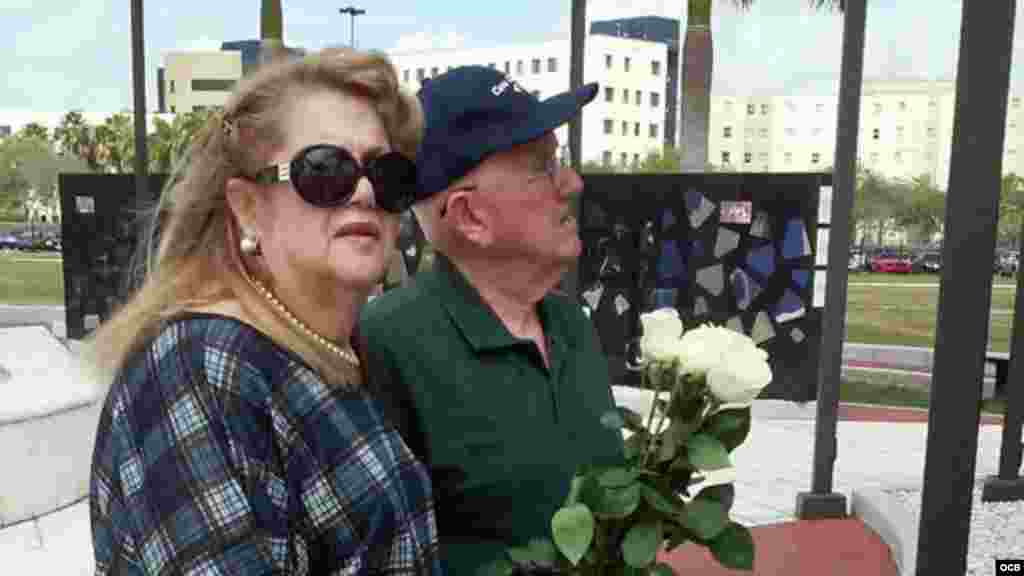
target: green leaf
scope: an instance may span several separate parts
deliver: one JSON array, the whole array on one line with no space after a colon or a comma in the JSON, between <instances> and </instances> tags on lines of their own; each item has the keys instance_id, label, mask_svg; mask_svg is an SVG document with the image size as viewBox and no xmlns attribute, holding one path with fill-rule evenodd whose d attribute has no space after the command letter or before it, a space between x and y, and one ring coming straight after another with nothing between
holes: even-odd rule
<instances>
[{"instance_id":1,"label":"green leaf","mask_svg":"<svg viewBox=\"0 0 1024 576\"><path fill-rule=\"evenodd\" d=\"M594 515L598 517L617 518L626 518L636 510L641 500L640 487L637 483L624 488L598 488L601 493L597 506L593 511Z\"/></svg>"},{"instance_id":2,"label":"green leaf","mask_svg":"<svg viewBox=\"0 0 1024 576\"><path fill-rule=\"evenodd\" d=\"M637 568L645 568L655 561L659 546L662 541L662 526L660 521L645 522L634 525L626 534L621 545L624 560L630 566Z\"/></svg>"},{"instance_id":3,"label":"green leaf","mask_svg":"<svg viewBox=\"0 0 1024 576\"><path fill-rule=\"evenodd\" d=\"M743 407L745 408L720 410L711 416L705 428L706 433L716 438L725 446L726 450L730 452L743 443L750 432L751 426L751 407Z\"/></svg>"},{"instance_id":4,"label":"green leaf","mask_svg":"<svg viewBox=\"0 0 1024 576\"><path fill-rule=\"evenodd\" d=\"M700 499L695 499L686 504L682 522L686 528L703 541L710 541L717 537L729 524L729 518L723 505L716 501Z\"/></svg>"},{"instance_id":5,"label":"green leaf","mask_svg":"<svg viewBox=\"0 0 1024 576\"><path fill-rule=\"evenodd\" d=\"M500 558L478 569L475 573L476 576L512 576L516 574L517 568L512 562L505 558Z\"/></svg>"},{"instance_id":6,"label":"green leaf","mask_svg":"<svg viewBox=\"0 0 1024 576\"><path fill-rule=\"evenodd\" d=\"M612 468L602 473L599 477L598 482L600 486L608 488L623 488L634 483L640 474L637 470L625 468Z\"/></svg>"},{"instance_id":7,"label":"green leaf","mask_svg":"<svg viewBox=\"0 0 1024 576\"><path fill-rule=\"evenodd\" d=\"M593 515L586 505L578 504L573 506L559 509L552 518L551 524L554 543L573 566L577 565L592 543L594 536L595 523Z\"/></svg>"},{"instance_id":8,"label":"green leaf","mask_svg":"<svg viewBox=\"0 0 1024 576\"><path fill-rule=\"evenodd\" d=\"M537 562L546 565L554 566L558 560L558 553L552 541L546 538L534 538L529 541L528 547L532 557Z\"/></svg>"},{"instance_id":9,"label":"green leaf","mask_svg":"<svg viewBox=\"0 0 1024 576\"><path fill-rule=\"evenodd\" d=\"M641 492L644 499L653 509L673 517L677 516L682 513L683 508L680 502L674 498L667 497L653 487L646 485L641 485Z\"/></svg>"},{"instance_id":10,"label":"green leaf","mask_svg":"<svg viewBox=\"0 0 1024 576\"><path fill-rule=\"evenodd\" d=\"M733 484L729 483L710 486L706 487L700 491L696 497L698 499L704 499L714 501L721 503L727 512L731 509L735 498L735 488Z\"/></svg>"},{"instance_id":11,"label":"green leaf","mask_svg":"<svg viewBox=\"0 0 1024 576\"><path fill-rule=\"evenodd\" d=\"M573 477L569 493L564 504L566 507L571 506L579 502L580 497L585 481L585 477L578 474Z\"/></svg>"},{"instance_id":12,"label":"green leaf","mask_svg":"<svg viewBox=\"0 0 1024 576\"><path fill-rule=\"evenodd\" d=\"M660 563L656 563L651 569L648 573L651 576L677 576L674 570L668 564Z\"/></svg>"},{"instance_id":13,"label":"green leaf","mask_svg":"<svg viewBox=\"0 0 1024 576\"><path fill-rule=\"evenodd\" d=\"M716 560L723 566L731 569L751 571L753 567L755 555L755 547L751 533L746 527L732 521L710 544L709 549Z\"/></svg>"},{"instance_id":14,"label":"green leaf","mask_svg":"<svg viewBox=\"0 0 1024 576\"><path fill-rule=\"evenodd\" d=\"M697 434L687 441L688 454L690 463L700 470L709 471L727 468L731 466L728 453L722 443L716 439L705 434Z\"/></svg>"}]
</instances>

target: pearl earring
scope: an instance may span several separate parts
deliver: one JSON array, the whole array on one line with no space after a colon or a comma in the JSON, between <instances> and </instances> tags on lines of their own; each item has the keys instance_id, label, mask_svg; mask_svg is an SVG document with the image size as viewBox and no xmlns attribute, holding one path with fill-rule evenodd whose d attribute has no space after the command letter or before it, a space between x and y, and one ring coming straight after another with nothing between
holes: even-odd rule
<instances>
[{"instance_id":1,"label":"pearl earring","mask_svg":"<svg viewBox=\"0 0 1024 576\"><path fill-rule=\"evenodd\" d=\"M248 231L245 231L240 241L240 249L243 254L252 255L258 254L260 250L259 241L255 235Z\"/></svg>"}]
</instances>

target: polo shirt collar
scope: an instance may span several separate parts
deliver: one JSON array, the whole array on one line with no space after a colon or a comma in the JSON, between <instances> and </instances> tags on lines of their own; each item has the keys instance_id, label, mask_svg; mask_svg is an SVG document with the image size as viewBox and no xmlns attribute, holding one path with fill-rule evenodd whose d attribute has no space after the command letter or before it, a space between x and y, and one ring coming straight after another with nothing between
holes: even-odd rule
<instances>
[{"instance_id":1,"label":"polo shirt collar","mask_svg":"<svg viewBox=\"0 0 1024 576\"><path fill-rule=\"evenodd\" d=\"M442 305L462 335L476 351L504 348L521 344L523 341L513 336L489 306L485 303L477 290L446 256L435 252L432 272L436 280L435 285ZM549 295L541 301L538 312L546 335L557 339L566 331L560 326L556 326L557 320L553 318L550 310Z\"/></svg>"}]
</instances>

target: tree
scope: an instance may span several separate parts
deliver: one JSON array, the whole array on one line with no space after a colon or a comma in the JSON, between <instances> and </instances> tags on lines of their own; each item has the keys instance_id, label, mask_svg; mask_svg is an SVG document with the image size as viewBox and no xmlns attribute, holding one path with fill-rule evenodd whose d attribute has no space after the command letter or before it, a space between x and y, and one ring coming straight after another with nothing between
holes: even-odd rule
<instances>
[{"instance_id":1,"label":"tree","mask_svg":"<svg viewBox=\"0 0 1024 576\"><path fill-rule=\"evenodd\" d=\"M45 141L49 141L50 137L49 130L44 126L36 122L29 122L18 131L17 136L22 138L35 139Z\"/></svg>"},{"instance_id":2,"label":"tree","mask_svg":"<svg viewBox=\"0 0 1024 576\"><path fill-rule=\"evenodd\" d=\"M867 169L859 169L857 176L857 186L855 192L855 202L852 216L854 228L862 230L861 241L862 250L865 243L868 231L876 232L876 245L882 245L886 228L893 219L898 210L898 202L895 187L882 176Z\"/></svg>"},{"instance_id":3,"label":"tree","mask_svg":"<svg viewBox=\"0 0 1024 576\"><path fill-rule=\"evenodd\" d=\"M52 143L35 137L17 137L0 141L0 210L10 215L22 216L26 202L32 197L45 206L55 209L58 203L57 188L59 174L63 172L81 171L85 168L81 161L69 156L59 157L54 151Z\"/></svg>"},{"instance_id":4,"label":"tree","mask_svg":"<svg viewBox=\"0 0 1024 576\"><path fill-rule=\"evenodd\" d=\"M680 151L673 147L666 147L661 153L657 152L652 152L632 171L638 173L678 173L681 167L682 155Z\"/></svg>"},{"instance_id":5,"label":"tree","mask_svg":"<svg viewBox=\"0 0 1024 576\"><path fill-rule=\"evenodd\" d=\"M711 25L713 0L687 0L688 10L683 50L682 107L681 124L682 132L681 139L685 153L682 163L683 171L699 171L708 163L708 137L712 78L713 48ZM808 0L811 5L819 9L826 8L844 10L846 0ZM728 0L743 10L749 9L755 0Z\"/></svg>"},{"instance_id":6,"label":"tree","mask_svg":"<svg viewBox=\"0 0 1024 576\"><path fill-rule=\"evenodd\" d=\"M590 160L583 163L581 170L582 173L602 174L613 174L618 172L613 164L605 164L592 160Z\"/></svg>"},{"instance_id":7,"label":"tree","mask_svg":"<svg viewBox=\"0 0 1024 576\"><path fill-rule=\"evenodd\" d=\"M1020 245L1020 238L1021 228L1024 223L1024 178L1011 173L1003 177L1000 194L1000 201L998 225L998 239L1000 245L1016 247Z\"/></svg>"},{"instance_id":8,"label":"tree","mask_svg":"<svg viewBox=\"0 0 1024 576\"><path fill-rule=\"evenodd\" d=\"M893 184L894 196L899 205L895 215L897 224L911 228L917 235L919 240L928 243L935 234L942 231L945 215L945 196L943 192L934 186L928 174L913 178L910 182Z\"/></svg>"},{"instance_id":9,"label":"tree","mask_svg":"<svg viewBox=\"0 0 1024 576\"><path fill-rule=\"evenodd\" d=\"M89 169L94 172L103 172L103 165L100 161L100 148L95 136L94 129L86 121L81 111L71 110L64 115L54 133L54 140L61 148L64 154L70 154L84 161Z\"/></svg>"}]
</instances>

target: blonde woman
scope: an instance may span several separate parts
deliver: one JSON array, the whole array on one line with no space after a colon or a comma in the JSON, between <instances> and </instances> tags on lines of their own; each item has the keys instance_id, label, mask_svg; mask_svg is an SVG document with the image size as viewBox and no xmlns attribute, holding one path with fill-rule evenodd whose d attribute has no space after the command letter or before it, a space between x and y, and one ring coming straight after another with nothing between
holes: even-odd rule
<instances>
[{"instance_id":1,"label":"blonde woman","mask_svg":"<svg viewBox=\"0 0 1024 576\"><path fill-rule=\"evenodd\" d=\"M368 395L350 339L359 308L386 273L398 233L398 214L410 205L416 180L412 158L422 131L422 113L415 98L400 91L395 71L384 56L346 51L331 51L263 68L241 82L223 110L193 146L180 178L164 191L152 221L159 222L160 240L149 253L145 282L119 312L97 330L92 346L94 364L112 384L102 411L93 458L90 503L97 574L439 574L433 503L428 476Z\"/></svg>"}]
</instances>

